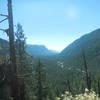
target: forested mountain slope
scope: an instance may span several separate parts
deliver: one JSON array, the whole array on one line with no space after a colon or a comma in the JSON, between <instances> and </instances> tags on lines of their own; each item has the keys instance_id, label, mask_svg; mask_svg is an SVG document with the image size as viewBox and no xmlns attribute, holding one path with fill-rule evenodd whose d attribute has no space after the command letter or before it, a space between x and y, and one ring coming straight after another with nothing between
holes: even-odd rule
<instances>
[{"instance_id":1,"label":"forested mountain slope","mask_svg":"<svg viewBox=\"0 0 100 100\"><path fill-rule=\"evenodd\" d=\"M61 52L59 57L60 57L62 58L65 65L68 66L72 66L70 67L74 66L73 67L77 66L81 66L83 62L82 59L82 51L84 50L87 62L90 67L99 67L100 63L99 65L100 55L100 29L98 29L90 33L83 36L75 41L67 47Z\"/></svg>"}]
</instances>

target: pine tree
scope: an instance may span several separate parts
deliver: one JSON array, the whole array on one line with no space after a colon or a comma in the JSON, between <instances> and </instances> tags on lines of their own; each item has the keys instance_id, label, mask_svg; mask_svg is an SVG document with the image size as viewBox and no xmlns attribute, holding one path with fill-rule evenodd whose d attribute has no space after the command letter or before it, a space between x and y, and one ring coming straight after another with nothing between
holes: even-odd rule
<instances>
[{"instance_id":1,"label":"pine tree","mask_svg":"<svg viewBox=\"0 0 100 100\"><path fill-rule=\"evenodd\" d=\"M36 85L35 83L36 86L35 91L37 99L38 100L47 100L48 96L48 89L49 89L46 77L46 73L43 67L41 61L40 63L40 59L39 61L35 71L35 77Z\"/></svg>"},{"instance_id":2,"label":"pine tree","mask_svg":"<svg viewBox=\"0 0 100 100\"><path fill-rule=\"evenodd\" d=\"M25 61L26 55L25 48L26 44L26 40L25 36L23 32L22 26L19 24L17 26L17 31L15 35L16 37L16 44L15 42L16 46L16 47L17 61L18 59L17 64L18 67L17 70L18 75L22 75L26 73L25 72L24 70L26 65ZM19 92L18 90L19 94L19 100L25 100L25 86L24 77L20 79L19 77L19 90L18 88Z\"/></svg>"},{"instance_id":3,"label":"pine tree","mask_svg":"<svg viewBox=\"0 0 100 100\"><path fill-rule=\"evenodd\" d=\"M33 65L34 67L33 62L33 60L31 56L26 53L26 38L23 31L22 26L19 24L17 24L17 30L15 36L16 34L16 52L17 56L16 54L17 58L17 70L19 82L19 94L20 100L31 99L33 97L32 93L34 92L33 89L33 88L32 84L34 80L33 71Z\"/></svg>"},{"instance_id":4,"label":"pine tree","mask_svg":"<svg viewBox=\"0 0 100 100\"><path fill-rule=\"evenodd\" d=\"M18 56L21 63L22 66L26 53L25 51L26 45L26 38L23 32L22 26L19 24L17 24L17 31L15 35L16 37L16 46L17 56Z\"/></svg>"}]
</instances>

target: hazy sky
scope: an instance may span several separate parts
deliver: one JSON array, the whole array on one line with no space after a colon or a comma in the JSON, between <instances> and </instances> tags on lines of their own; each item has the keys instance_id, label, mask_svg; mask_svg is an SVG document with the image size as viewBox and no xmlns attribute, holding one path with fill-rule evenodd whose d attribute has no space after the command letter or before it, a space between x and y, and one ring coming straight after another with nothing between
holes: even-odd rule
<instances>
[{"instance_id":1,"label":"hazy sky","mask_svg":"<svg viewBox=\"0 0 100 100\"><path fill-rule=\"evenodd\" d=\"M27 43L34 44L42 44L46 46L50 49L58 50L59 51L66 47L67 46L76 39L83 35L92 31L98 28L100 28L100 0L13 0L13 1L14 22L15 26L18 22L22 24L24 32L27 38ZM7 0L0 0L0 13L4 13L6 10L6 6ZM0 25L0 29L2 26L5 27L6 27L6 23L5 23L2 25ZM1 32L0 36L3 36L3 33Z\"/></svg>"}]
</instances>

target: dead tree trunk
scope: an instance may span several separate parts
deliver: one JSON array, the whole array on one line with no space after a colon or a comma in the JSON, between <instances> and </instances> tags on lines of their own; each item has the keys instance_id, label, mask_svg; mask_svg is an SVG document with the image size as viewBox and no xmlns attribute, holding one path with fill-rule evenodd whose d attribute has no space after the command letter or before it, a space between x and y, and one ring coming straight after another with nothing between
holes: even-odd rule
<instances>
[{"instance_id":1,"label":"dead tree trunk","mask_svg":"<svg viewBox=\"0 0 100 100\"><path fill-rule=\"evenodd\" d=\"M98 95L100 98L100 81L98 79Z\"/></svg>"},{"instance_id":2,"label":"dead tree trunk","mask_svg":"<svg viewBox=\"0 0 100 100\"><path fill-rule=\"evenodd\" d=\"M12 96L14 100L18 100L18 96L17 85L17 77L16 73L17 75L16 68L17 68L16 65L16 58L15 49L14 38L14 34L13 21L12 7L12 0L8 0L8 15L9 29L9 38L10 52L10 57L11 65L12 77L11 75L12 80L11 78L12 82L11 81L12 85L11 83L12 91Z\"/></svg>"},{"instance_id":3,"label":"dead tree trunk","mask_svg":"<svg viewBox=\"0 0 100 100\"><path fill-rule=\"evenodd\" d=\"M82 50L83 63L84 65L86 76L86 82L87 88L90 92L91 88L91 76L89 74L87 65L85 52L83 48Z\"/></svg>"}]
</instances>

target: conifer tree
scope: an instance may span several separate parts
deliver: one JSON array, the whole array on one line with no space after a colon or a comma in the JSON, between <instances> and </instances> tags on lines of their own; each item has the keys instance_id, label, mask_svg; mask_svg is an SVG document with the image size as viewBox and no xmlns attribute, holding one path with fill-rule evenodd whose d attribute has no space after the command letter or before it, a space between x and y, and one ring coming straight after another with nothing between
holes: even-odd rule
<instances>
[{"instance_id":1,"label":"conifer tree","mask_svg":"<svg viewBox=\"0 0 100 100\"><path fill-rule=\"evenodd\" d=\"M16 54L17 58L18 62L17 60L17 67L18 65L17 71L18 75L22 75L26 73L25 72L24 70L26 65L25 63L26 53L25 52L26 40L25 36L23 32L22 26L19 24L17 24L17 30L15 36L16 34L16 44L15 42L16 46L16 52L17 56ZM19 92L18 90L19 94L19 100L25 100L25 86L24 77L20 79L19 77L19 90L18 88Z\"/></svg>"},{"instance_id":2,"label":"conifer tree","mask_svg":"<svg viewBox=\"0 0 100 100\"><path fill-rule=\"evenodd\" d=\"M15 35L16 37L16 51L22 66L23 62L23 60L24 60L26 52L25 54L26 41L26 38L23 32L22 26L19 24L17 24L17 30Z\"/></svg>"},{"instance_id":3,"label":"conifer tree","mask_svg":"<svg viewBox=\"0 0 100 100\"><path fill-rule=\"evenodd\" d=\"M35 71L35 75L36 87L35 91L37 99L38 100L47 100L48 96L48 89L49 89L46 77L46 73L43 67L41 61L40 63L40 59L39 61Z\"/></svg>"}]
</instances>

